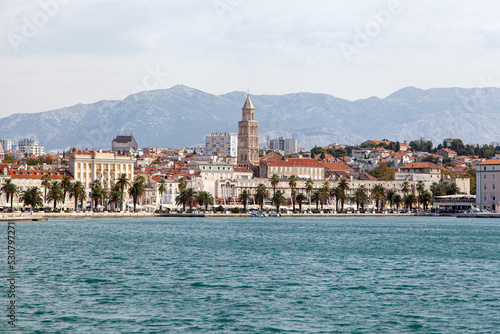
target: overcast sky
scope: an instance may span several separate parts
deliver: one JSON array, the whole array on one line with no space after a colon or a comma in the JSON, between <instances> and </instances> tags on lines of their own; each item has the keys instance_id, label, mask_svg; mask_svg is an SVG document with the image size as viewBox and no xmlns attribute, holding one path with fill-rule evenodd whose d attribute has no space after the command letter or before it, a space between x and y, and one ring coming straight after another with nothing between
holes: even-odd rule
<instances>
[{"instance_id":1,"label":"overcast sky","mask_svg":"<svg viewBox=\"0 0 500 334\"><path fill-rule=\"evenodd\" d=\"M211 93L219 94L250 89L253 94L282 94L302 91L324 93L351 100L375 96L384 97L406 86L413 86L424 89L436 87L471 87L500 86L500 1L431 0L352 0L348 1L302 0L74 0L7 1L0 0L0 118L15 113L39 112L82 103L90 103L105 99L120 99L139 90L168 88L179 83Z\"/></svg>"}]
</instances>

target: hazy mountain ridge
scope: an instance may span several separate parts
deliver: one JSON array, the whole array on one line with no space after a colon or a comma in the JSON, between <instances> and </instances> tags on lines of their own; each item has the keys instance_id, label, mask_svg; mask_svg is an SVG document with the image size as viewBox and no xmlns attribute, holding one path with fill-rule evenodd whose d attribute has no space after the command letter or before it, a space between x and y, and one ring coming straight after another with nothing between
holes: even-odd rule
<instances>
[{"instance_id":1,"label":"hazy mountain ridge","mask_svg":"<svg viewBox=\"0 0 500 334\"><path fill-rule=\"evenodd\" d=\"M315 145L326 145L334 142L355 144L367 139L413 140L423 136L438 143L447 137L460 137L467 143L488 143L492 141L500 141L498 136L500 103L500 88L445 88L422 90L408 86L382 99L374 97L355 101L350 101L325 94L301 93L282 95L252 95L262 144L268 136L293 136L299 140L299 145L309 148ZM179 85L166 90L147 91L131 95L121 101L101 101L88 105L81 104L56 110L33 114L15 114L0 120L0 138L8 138L14 141L27 137L36 138L48 150L68 148L72 146L83 148L109 148L112 140L117 134L133 133L141 147L181 147L204 143L204 134L212 132L237 132L237 123L241 118L241 109L246 97L245 92L233 92L221 95L215 95Z\"/></svg>"}]
</instances>

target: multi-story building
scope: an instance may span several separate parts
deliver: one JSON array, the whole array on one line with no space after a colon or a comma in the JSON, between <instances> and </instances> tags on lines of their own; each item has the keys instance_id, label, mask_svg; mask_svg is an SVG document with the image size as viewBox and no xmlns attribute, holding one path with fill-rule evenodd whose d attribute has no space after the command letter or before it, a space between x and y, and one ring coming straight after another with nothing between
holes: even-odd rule
<instances>
[{"instance_id":1,"label":"multi-story building","mask_svg":"<svg viewBox=\"0 0 500 334\"><path fill-rule=\"evenodd\" d=\"M18 149L20 153L25 154L32 154L36 156L38 156L45 155L45 151L44 147L39 146L38 140L33 139L29 139L25 138L27 139L23 139L18 142Z\"/></svg>"},{"instance_id":2,"label":"multi-story building","mask_svg":"<svg viewBox=\"0 0 500 334\"><path fill-rule=\"evenodd\" d=\"M272 138L267 138L267 149L269 150L273 150L282 152L286 154L297 154L298 152L298 142L297 140L293 138L289 138L287 139L283 137L278 137L280 138L270 139Z\"/></svg>"},{"instance_id":3,"label":"multi-story building","mask_svg":"<svg viewBox=\"0 0 500 334\"><path fill-rule=\"evenodd\" d=\"M135 157L120 155L116 153L93 150L94 151L84 150L72 149L69 159L69 171L76 181L81 181L88 191L91 183L95 180L100 180L105 189L110 189L114 184L121 174L126 174L129 180L134 180L134 169Z\"/></svg>"},{"instance_id":4,"label":"multi-story building","mask_svg":"<svg viewBox=\"0 0 500 334\"><path fill-rule=\"evenodd\" d=\"M253 165L259 163L259 144L258 123L255 119L255 109L250 98L249 94L242 109L242 120L238 124L239 131L238 132L238 156L237 161L239 167L253 168Z\"/></svg>"},{"instance_id":5,"label":"multi-story building","mask_svg":"<svg viewBox=\"0 0 500 334\"><path fill-rule=\"evenodd\" d=\"M131 133L129 136L122 136L118 135L112 142L112 150L110 150L114 153L127 154L136 154L138 151L138 145L135 139Z\"/></svg>"},{"instance_id":6,"label":"multi-story building","mask_svg":"<svg viewBox=\"0 0 500 334\"><path fill-rule=\"evenodd\" d=\"M294 175L301 179L324 180L325 176L325 169L322 163L314 159L302 159L288 158L290 159L274 160L268 160L262 159L260 162L260 178L268 178L275 174L276 174L282 178L287 178Z\"/></svg>"},{"instance_id":7,"label":"multi-story building","mask_svg":"<svg viewBox=\"0 0 500 334\"><path fill-rule=\"evenodd\" d=\"M0 143L2 147L4 152L6 153L12 151L12 141L9 139L0 139Z\"/></svg>"},{"instance_id":8,"label":"multi-story building","mask_svg":"<svg viewBox=\"0 0 500 334\"><path fill-rule=\"evenodd\" d=\"M400 171L395 173L395 181L412 181L435 182L440 182L441 178L441 167L437 165L427 162L415 162L404 165L400 169Z\"/></svg>"},{"instance_id":9,"label":"multi-story building","mask_svg":"<svg viewBox=\"0 0 500 334\"><path fill-rule=\"evenodd\" d=\"M476 166L476 204L480 210L489 210L493 212L500 213L500 159L489 159Z\"/></svg>"},{"instance_id":10,"label":"multi-story building","mask_svg":"<svg viewBox=\"0 0 500 334\"><path fill-rule=\"evenodd\" d=\"M216 155L222 157L237 157L238 135L234 133L210 133L206 135L206 142L205 149L206 155Z\"/></svg>"}]
</instances>

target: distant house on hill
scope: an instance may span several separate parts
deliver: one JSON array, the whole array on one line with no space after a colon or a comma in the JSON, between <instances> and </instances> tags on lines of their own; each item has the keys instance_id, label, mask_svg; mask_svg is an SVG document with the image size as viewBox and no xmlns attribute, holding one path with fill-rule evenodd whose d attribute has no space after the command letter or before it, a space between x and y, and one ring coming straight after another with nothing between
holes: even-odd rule
<instances>
[{"instance_id":1,"label":"distant house on hill","mask_svg":"<svg viewBox=\"0 0 500 334\"><path fill-rule=\"evenodd\" d=\"M453 150L446 148L442 148L438 150L437 151L436 153L445 159L448 158L452 159L453 161L457 156L457 152L456 152Z\"/></svg>"},{"instance_id":2,"label":"distant house on hill","mask_svg":"<svg viewBox=\"0 0 500 334\"><path fill-rule=\"evenodd\" d=\"M135 139L131 133L129 136L122 136L118 135L112 142L112 152L114 153L118 153L126 155L129 154L135 154L138 150L138 145Z\"/></svg>"}]
</instances>

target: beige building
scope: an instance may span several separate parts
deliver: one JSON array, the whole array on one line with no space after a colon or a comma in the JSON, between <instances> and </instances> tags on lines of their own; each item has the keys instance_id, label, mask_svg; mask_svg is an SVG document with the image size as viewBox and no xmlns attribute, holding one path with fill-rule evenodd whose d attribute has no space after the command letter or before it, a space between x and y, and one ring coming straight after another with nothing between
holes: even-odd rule
<instances>
[{"instance_id":1,"label":"beige building","mask_svg":"<svg viewBox=\"0 0 500 334\"><path fill-rule=\"evenodd\" d=\"M99 179L105 189L110 189L114 184L121 174L126 174L129 180L134 180L134 168L135 158L132 156L124 156L116 153L93 150L94 151L86 150L72 149L69 159L69 171L77 181L81 181L88 191L91 183L95 180Z\"/></svg>"},{"instance_id":2,"label":"beige building","mask_svg":"<svg viewBox=\"0 0 500 334\"><path fill-rule=\"evenodd\" d=\"M276 174L282 178L287 178L294 175L301 179L323 180L325 177L325 169L323 164L314 159L304 159L288 158L290 159L272 160L268 160L262 159L260 163L260 178L269 178L274 174Z\"/></svg>"},{"instance_id":3,"label":"beige building","mask_svg":"<svg viewBox=\"0 0 500 334\"><path fill-rule=\"evenodd\" d=\"M476 204L480 210L489 210L493 212L500 213L500 159L490 159L479 164L476 168Z\"/></svg>"},{"instance_id":4,"label":"beige building","mask_svg":"<svg viewBox=\"0 0 500 334\"><path fill-rule=\"evenodd\" d=\"M238 166L242 167L251 168L252 165L259 162L259 144L258 123L255 119L255 109L250 98L249 94L245 103L242 109L242 120L238 124L239 131L238 132Z\"/></svg>"}]
</instances>

